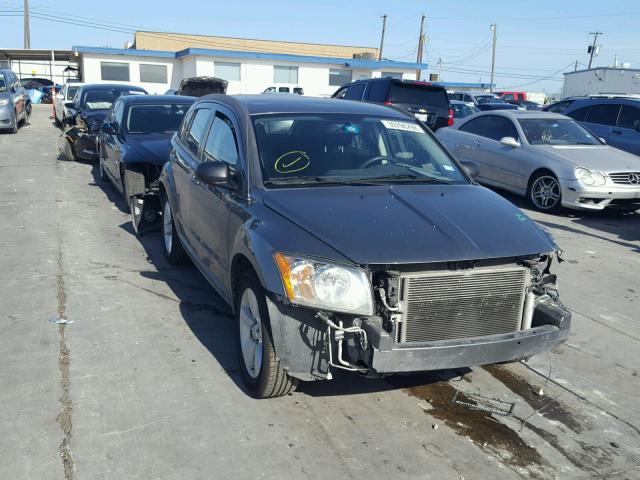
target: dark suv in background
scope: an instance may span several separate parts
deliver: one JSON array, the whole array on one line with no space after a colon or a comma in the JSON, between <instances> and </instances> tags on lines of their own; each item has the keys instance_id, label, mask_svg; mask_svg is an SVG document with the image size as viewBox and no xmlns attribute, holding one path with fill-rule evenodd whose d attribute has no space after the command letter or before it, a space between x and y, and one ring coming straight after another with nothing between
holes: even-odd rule
<instances>
[{"instance_id":1,"label":"dark suv in background","mask_svg":"<svg viewBox=\"0 0 640 480\"><path fill-rule=\"evenodd\" d=\"M448 96L445 88L425 82L395 79L390 77L385 78L360 80L344 85L333 94L331 98L372 102L394 107L410 114L427 125L434 131L442 127L451 126L453 122L453 111L450 105Z\"/></svg>"},{"instance_id":2,"label":"dark suv in background","mask_svg":"<svg viewBox=\"0 0 640 480\"><path fill-rule=\"evenodd\" d=\"M628 98L589 98L574 101L563 113L579 122L597 136L603 139L612 146L640 156L640 99Z\"/></svg>"}]
</instances>

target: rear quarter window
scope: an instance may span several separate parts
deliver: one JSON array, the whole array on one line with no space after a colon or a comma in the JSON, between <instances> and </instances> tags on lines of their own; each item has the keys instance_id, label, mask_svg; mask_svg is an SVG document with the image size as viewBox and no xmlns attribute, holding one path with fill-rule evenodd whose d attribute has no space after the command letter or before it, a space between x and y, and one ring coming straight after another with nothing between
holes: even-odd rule
<instances>
[{"instance_id":1,"label":"rear quarter window","mask_svg":"<svg viewBox=\"0 0 640 480\"><path fill-rule=\"evenodd\" d=\"M398 84L396 83L391 85L389 100L394 103L423 105L448 109L449 104L447 95L444 89L430 87L425 85L405 84Z\"/></svg>"}]
</instances>

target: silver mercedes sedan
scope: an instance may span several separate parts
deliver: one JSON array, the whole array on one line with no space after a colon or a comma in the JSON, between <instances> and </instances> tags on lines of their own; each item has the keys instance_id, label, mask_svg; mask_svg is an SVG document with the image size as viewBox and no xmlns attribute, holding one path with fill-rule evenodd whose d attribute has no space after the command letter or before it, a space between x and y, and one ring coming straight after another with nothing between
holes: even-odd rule
<instances>
[{"instance_id":1,"label":"silver mercedes sedan","mask_svg":"<svg viewBox=\"0 0 640 480\"><path fill-rule=\"evenodd\" d=\"M459 161L470 162L472 171L477 165L476 179L479 183L507 190L527 198L534 208L544 211L556 210L561 205L568 208L587 210L601 210L613 207L630 210L640 209L640 157L609 146L572 119L562 115L546 112L506 110L477 113L448 128L439 129L436 135Z\"/></svg>"}]
</instances>

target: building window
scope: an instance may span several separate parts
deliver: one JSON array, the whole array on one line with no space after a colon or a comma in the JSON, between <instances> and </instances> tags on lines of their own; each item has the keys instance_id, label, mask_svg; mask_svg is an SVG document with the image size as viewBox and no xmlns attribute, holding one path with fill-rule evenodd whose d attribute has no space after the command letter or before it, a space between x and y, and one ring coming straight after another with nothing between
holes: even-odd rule
<instances>
[{"instance_id":1,"label":"building window","mask_svg":"<svg viewBox=\"0 0 640 480\"><path fill-rule=\"evenodd\" d=\"M163 84L167 83L167 65L139 64L140 72L140 81L150 83L159 83Z\"/></svg>"},{"instance_id":2,"label":"building window","mask_svg":"<svg viewBox=\"0 0 640 480\"><path fill-rule=\"evenodd\" d=\"M274 66L274 83L298 84L298 67L282 66Z\"/></svg>"},{"instance_id":3,"label":"building window","mask_svg":"<svg viewBox=\"0 0 640 480\"><path fill-rule=\"evenodd\" d=\"M402 73L394 72L383 72L385 71L381 72L381 78L385 78L389 77L390 78L402 80Z\"/></svg>"},{"instance_id":4,"label":"building window","mask_svg":"<svg viewBox=\"0 0 640 480\"><path fill-rule=\"evenodd\" d=\"M241 81L241 76L240 72L241 68L241 63L221 62L217 62L217 60L214 64L214 68L215 76L222 79L229 81Z\"/></svg>"},{"instance_id":5,"label":"building window","mask_svg":"<svg viewBox=\"0 0 640 480\"><path fill-rule=\"evenodd\" d=\"M130 81L129 63L105 62L100 62L101 72L101 80L120 81Z\"/></svg>"},{"instance_id":6,"label":"building window","mask_svg":"<svg viewBox=\"0 0 640 480\"><path fill-rule=\"evenodd\" d=\"M346 84L352 81L352 70L342 69L329 69L329 85L334 86L341 86Z\"/></svg>"}]
</instances>

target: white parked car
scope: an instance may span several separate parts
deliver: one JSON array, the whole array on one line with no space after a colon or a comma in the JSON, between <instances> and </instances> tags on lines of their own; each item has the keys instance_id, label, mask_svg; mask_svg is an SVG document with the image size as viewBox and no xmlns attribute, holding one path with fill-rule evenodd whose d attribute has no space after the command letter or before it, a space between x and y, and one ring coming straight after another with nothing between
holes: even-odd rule
<instances>
[{"instance_id":1,"label":"white parked car","mask_svg":"<svg viewBox=\"0 0 640 480\"><path fill-rule=\"evenodd\" d=\"M640 209L640 157L607 145L573 119L557 114L545 112L509 110L483 112L467 117L450 128L439 129L435 134L459 161L473 163L471 167L479 183L504 189L526 197L535 209L549 211L562 205L567 208L589 210L601 210L614 207L631 210Z\"/></svg>"},{"instance_id":2,"label":"white parked car","mask_svg":"<svg viewBox=\"0 0 640 480\"><path fill-rule=\"evenodd\" d=\"M55 120L56 124L60 125L65 117L69 114L64 104L73 101L74 97L80 86L85 84L81 82L71 82L64 84L63 88L56 94L54 99L55 115Z\"/></svg>"}]
</instances>

